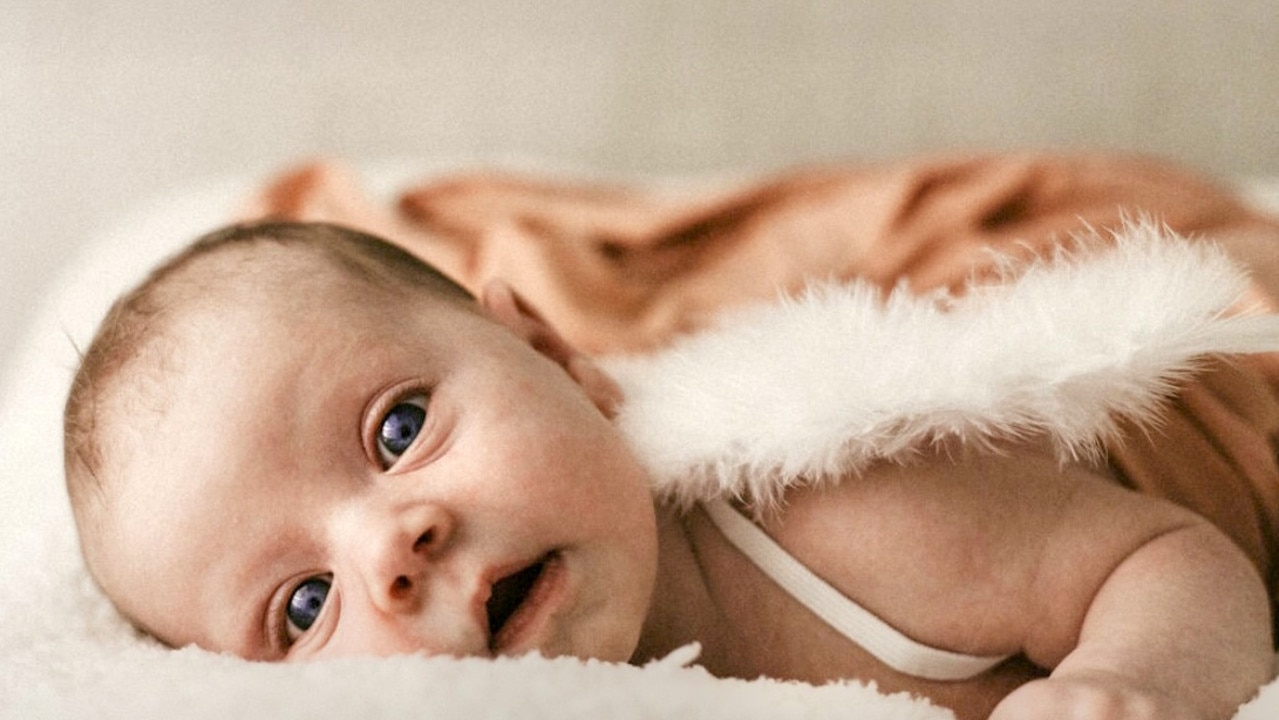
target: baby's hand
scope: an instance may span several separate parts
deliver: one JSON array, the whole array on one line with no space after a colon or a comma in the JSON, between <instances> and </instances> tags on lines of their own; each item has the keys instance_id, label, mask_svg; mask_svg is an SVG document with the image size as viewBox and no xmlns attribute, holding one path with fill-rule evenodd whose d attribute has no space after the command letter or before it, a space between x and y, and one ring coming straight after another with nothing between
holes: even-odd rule
<instances>
[{"instance_id":1,"label":"baby's hand","mask_svg":"<svg viewBox=\"0 0 1279 720\"><path fill-rule=\"evenodd\" d=\"M1151 689L1139 687L1128 678L1099 672L1086 675L1063 678L1048 678L1031 682L1019 688L1004 699L990 716L990 720L1207 720L1185 702Z\"/></svg>"}]
</instances>

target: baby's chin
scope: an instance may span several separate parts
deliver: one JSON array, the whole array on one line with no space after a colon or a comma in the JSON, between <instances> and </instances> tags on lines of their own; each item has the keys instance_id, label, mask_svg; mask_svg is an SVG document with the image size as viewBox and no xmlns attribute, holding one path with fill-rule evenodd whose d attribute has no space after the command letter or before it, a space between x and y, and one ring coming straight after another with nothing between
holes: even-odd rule
<instances>
[{"instance_id":1,"label":"baby's chin","mask_svg":"<svg viewBox=\"0 0 1279 720\"><path fill-rule=\"evenodd\" d=\"M593 623L586 626L575 628L568 637L559 638L539 649L540 654L548 658L563 657L573 657L583 660L592 660L613 663L626 663L632 660L639 647L642 622L636 619L632 627L618 627L622 623L611 624L606 628Z\"/></svg>"},{"instance_id":2,"label":"baby's chin","mask_svg":"<svg viewBox=\"0 0 1279 720\"><path fill-rule=\"evenodd\" d=\"M608 644L598 644L592 648L559 655L575 657L581 660L593 660L602 662L622 664L630 662L635 655L639 644L637 636L633 642L619 641ZM548 655L548 657L555 657L558 655Z\"/></svg>"}]
</instances>

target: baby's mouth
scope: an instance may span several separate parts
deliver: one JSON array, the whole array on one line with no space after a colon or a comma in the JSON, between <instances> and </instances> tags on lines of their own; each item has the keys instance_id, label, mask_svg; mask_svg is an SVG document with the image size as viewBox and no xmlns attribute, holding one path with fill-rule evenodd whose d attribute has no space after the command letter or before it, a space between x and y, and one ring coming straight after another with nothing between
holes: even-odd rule
<instances>
[{"instance_id":1,"label":"baby's mouth","mask_svg":"<svg viewBox=\"0 0 1279 720\"><path fill-rule=\"evenodd\" d=\"M526 623L537 603L529 601L532 596L537 595L535 591L547 567L554 559L556 554L551 552L528 565L493 582L490 595L485 604L490 640L490 649L497 650L507 645L520 630L518 626Z\"/></svg>"}]
</instances>

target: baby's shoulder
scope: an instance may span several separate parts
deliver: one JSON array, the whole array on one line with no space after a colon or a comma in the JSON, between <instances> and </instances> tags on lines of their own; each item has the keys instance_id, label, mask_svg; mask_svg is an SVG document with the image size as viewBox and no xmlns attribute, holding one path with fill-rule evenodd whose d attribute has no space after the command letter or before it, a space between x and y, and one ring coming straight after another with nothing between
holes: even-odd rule
<instances>
[{"instance_id":1,"label":"baby's shoulder","mask_svg":"<svg viewBox=\"0 0 1279 720\"><path fill-rule=\"evenodd\" d=\"M1098 581L1144 538L1176 520L1176 510L1125 490L1091 467L1060 463L1053 455L1030 447L999 452L945 452L904 464L886 464L840 482L791 489L780 509L760 513L756 522L787 554L836 589L906 635L934 645L979 653L1005 652L1033 629L1032 608L1041 607L1046 588L1084 603ZM977 639L972 618L982 618L985 629Z\"/></svg>"},{"instance_id":2,"label":"baby's shoulder","mask_svg":"<svg viewBox=\"0 0 1279 720\"><path fill-rule=\"evenodd\" d=\"M1013 492L1012 476L1041 470L1006 456L945 456L913 463L884 465L845 481L791 488L778 508L755 514L755 522L783 552L832 588L903 634L933 647L952 648L979 655L1011 653L1025 627L1025 609L1033 584L1052 513L1036 510L1042 503ZM970 621L973 617L994 618L996 631L973 636ZM750 518L749 507L737 509Z\"/></svg>"},{"instance_id":3,"label":"baby's shoulder","mask_svg":"<svg viewBox=\"0 0 1279 720\"><path fill-rule=\"evenodd\" d=\"M1187 522L1189 513L1170 504L1126 490L1105 473L1089 465L1061 462L1049 449L1027 444L994 451L950 448L906 463L883 464L843 481L791 489L779 511L762 513L758 523L782 548L842 592L879 608L890 607L901 598L932 594L940 604L916 612L942 612L948 604L966 605L970 611L990 613L994 606L1025 601L1042 590L1042 579L1059 574L1065 584L1102 575L1150 538Z\"/></svg>"},{"instance_id":4,"label":"baby's shoulder","mask_svg":"<svg viewBox=\"0 0 1279 720\"><path fill-rule=\"evenodd\" d=\"M1033 444L1021 444L990 450L951 446L919 454L908 461L879 463L848 477L790 487L778 507L758 513L762 527L786 545L836 547L835 538L861 538L870 546L882 548L888 538L895 544L941 543L944 548L959 540L975 541L969 534L977 532L988 539L1000 536L999 528L1024 526L1028 518L1053 518L1077 493L1090 491L1094 484L1113 484L1107 477L1082 466L1062 464L1049 449ZM1034 526L1039 532L1050 528L1040 522Z\"/></svg>"}]
</instances>

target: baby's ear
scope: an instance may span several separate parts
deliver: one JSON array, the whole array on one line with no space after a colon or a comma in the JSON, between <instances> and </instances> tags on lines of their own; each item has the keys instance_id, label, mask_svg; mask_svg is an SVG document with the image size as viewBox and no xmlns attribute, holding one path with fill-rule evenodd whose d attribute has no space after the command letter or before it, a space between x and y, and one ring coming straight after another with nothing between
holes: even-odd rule
<instances>
[{"instance_id":1,"label":"baby's ear","mask_svg":"<svg viewBox=\"0 0 1279 720\"><path fill-rule=\"evenodd\" d=\"M588 358L573 347L544 319L534 306L521 296L503 280L494 279L485 284L480 295L480 304L490 316L526 342L537 351L558 364L577 382L606 417L613 417L623 396L617 384Z\"/></svg>"}]
</instances>

